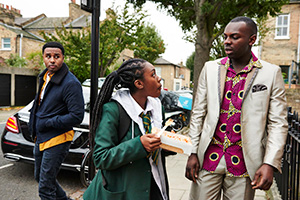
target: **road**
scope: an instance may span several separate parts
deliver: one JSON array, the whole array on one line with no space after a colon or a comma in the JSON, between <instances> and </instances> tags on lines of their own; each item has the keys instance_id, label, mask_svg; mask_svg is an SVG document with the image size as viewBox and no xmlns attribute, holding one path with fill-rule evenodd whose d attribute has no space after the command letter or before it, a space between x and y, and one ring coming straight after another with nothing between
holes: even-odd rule
<instances>
[{"instance_id":1,"label":"road","mask_svg":"<svg viewBox=\"0 0 300 200\"><path fill-rule=\"evenodd\" d=\"M6 161L3 157L2 151L0 151L0 199L11 200L39 200L38 193L38 185L34 178L34 169L33 165L19 162ZM68 194L70 194L83 188L80 182L79 173L69 171L65 170L61 170L58 176L58 181ZM0 132L2 136L3 129L5 124L0 121Z\"/></svg>"}]
</instances>

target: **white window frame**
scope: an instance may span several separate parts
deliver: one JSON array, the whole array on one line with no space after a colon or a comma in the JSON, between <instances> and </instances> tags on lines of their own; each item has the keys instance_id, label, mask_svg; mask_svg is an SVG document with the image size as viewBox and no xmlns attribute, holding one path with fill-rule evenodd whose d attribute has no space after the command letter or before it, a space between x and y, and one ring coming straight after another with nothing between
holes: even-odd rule
<instances>
[{"instance_id":1,"label":"white window frame","mask_svg":"<svg viewBox=\"0 0 300 200\"><path fill-rule=\"evenodd\" d=\"M181 89L182 85L182 79L176 79L175 77L174 82L173 91L176 91Z\"/></svg>"},{"instance_id":2,"label":"white window frame","mask_svg":"<svg viewBox=\"0 0 300 200\"><path fill-rule=\"evenodd\" d=\"M2 38L1 45L2 43L1 48L4 50L11 50L11 38ZM6 39L9 39L9 43L9 48L4 48L6 47L4 46L8 44L8 42L3 41Z\"/></svg>"},{"instance_id":3,"label":"white window frame","mask_svg":"<svg viewBox=\"0 0 300 200\"><path fill-rule=\"evenodd\" d=\"M275 39L290 39L289 35L290 25L290 14L281 14L276 17L275 32ZM278 29L282 29L283 28L287 28L287 33L288 34L279 36L277 35ZM279 16L280 17L282 17L282 22L285 16L286 18L287 16L287 25L282 25L284 24L278 25Z\"/></svg>"},{"instance_id":4,"label":"white window frame","mask_svg":"<svg viewBox=\"0 0 300 200\"><path fill-rule=\"evenodd\" d=\"M155 67L156 72L156 76L157 74L160 78L161 76L161 67Z\"/></svg>"}]
</instances>

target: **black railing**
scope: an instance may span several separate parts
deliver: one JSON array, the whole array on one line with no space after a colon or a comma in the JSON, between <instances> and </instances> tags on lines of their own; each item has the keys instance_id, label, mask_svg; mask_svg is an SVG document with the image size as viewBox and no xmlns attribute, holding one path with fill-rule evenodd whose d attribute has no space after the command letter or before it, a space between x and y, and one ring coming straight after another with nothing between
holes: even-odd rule
<instances>
[{"instance_id":1,"label":"black railing","mask_svg":"<svg viewBox=\"0 0 300 200\"><path fill-rule=\"evenodd\" d=\"M300 123L298 118L298 114L294 111L292 114L292 109L290 106L288 109L288 122L289 126L287 139L283 157L282 160L282 174L275 173L275 178L278 188L283 200L300 200L300 186L299 182L300 176Z\"/></svg>"}]
</instances>

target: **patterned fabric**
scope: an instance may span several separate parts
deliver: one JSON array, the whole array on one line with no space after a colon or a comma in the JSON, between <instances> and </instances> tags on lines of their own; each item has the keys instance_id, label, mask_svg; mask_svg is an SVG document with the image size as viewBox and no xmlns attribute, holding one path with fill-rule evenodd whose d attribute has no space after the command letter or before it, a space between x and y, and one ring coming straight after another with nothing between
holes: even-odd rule
<instances>
[{"instance_id":1,"label":"patterned fabric","mask_svg":"<svg viewBox=\"0 0 300 200\"><path fill-rule=\"evenodd\" d=\"M255 58L252 58L247 66L238 73L235 72L230 63L229 59L226 60L226 63L223 63L227 71L225 82L224 94L223 101L221 107L220 116L215 132L214 136L205 154L203 168L204 169L213 173L216 169L222 156L224 155L226 163L227 171L227 176L248 177L248 175L243 156L241 136L241 124L240 120L241 114L241 108L243 99L245 82L246 82L247 75L253 68L253 66L256 66Z\"/></svg>"},{"instance_id":2,"label":"patterned fabric","mask_svg":"<svg viewBox=\"0 0 300 200\"><path fill-rule=\"evenodd\" d=\"M144 128L145 128L145 132L146 134L150 134L152 129L151 125L150 112L148 112L145 114L142 112L140 115L141 119L142 117ZM157 166L158 162L158 159L159 149L158 149L154 151L149 153L147 157L150 157L151 156L153 161Z\"/></svg>"}]
</instances>

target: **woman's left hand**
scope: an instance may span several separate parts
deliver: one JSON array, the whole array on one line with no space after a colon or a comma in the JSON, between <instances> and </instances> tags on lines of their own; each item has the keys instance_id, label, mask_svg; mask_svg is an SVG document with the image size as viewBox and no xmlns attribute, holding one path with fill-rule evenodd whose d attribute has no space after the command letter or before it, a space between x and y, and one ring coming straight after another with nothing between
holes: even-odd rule
<instances>
[{"instance_id":1,"label":"woman's left hand","mask_svg":"<svg viewBox=\"0 0 300 200\"><path fill-rule=\"evenodd\" d=\"M146 134L140 137L140 139L142 144L146 150L147 152L151 152L156 150L157 149L158 149L161 144L161 142L160 137L159 137L155 134Z\"/></svg>"}]
</instances>

